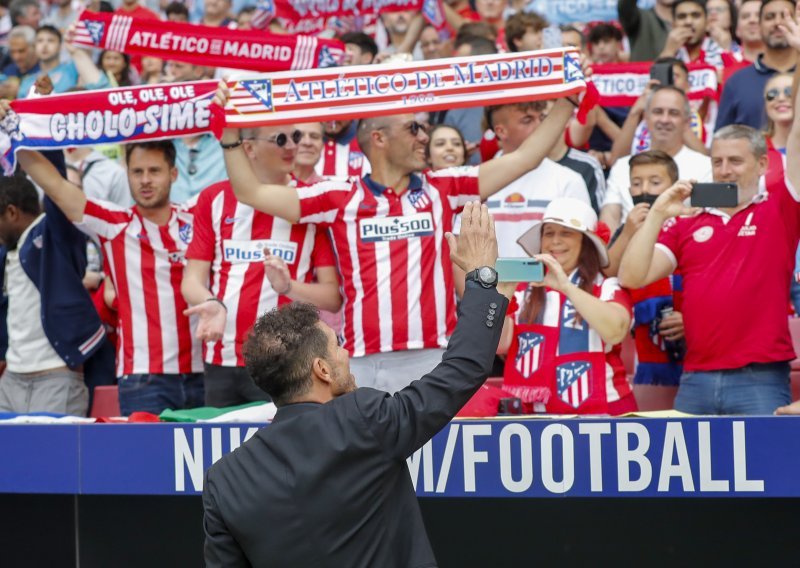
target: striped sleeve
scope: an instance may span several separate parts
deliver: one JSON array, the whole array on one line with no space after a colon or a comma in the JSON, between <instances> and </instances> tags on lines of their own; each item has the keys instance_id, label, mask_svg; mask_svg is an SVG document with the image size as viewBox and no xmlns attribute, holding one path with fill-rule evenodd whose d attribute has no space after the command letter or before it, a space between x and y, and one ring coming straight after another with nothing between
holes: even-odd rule
<instances>
[{"instance_id":1,"label":"striped sleeve","mask_svg":"<svg viewBox=\"0 0 800 568\"><path fill-rule=\"evenodd\" d=\"M91 236L98 236L107 239L113 239L125 229L132 219L132 213L131 209L124 208L108 202L87 198L87 201L82 221L74 224L83 232Z\"/></svg>"},{"instance_id":2,"label":"striped sleeve","mask_svg":"<svg viewBox=\"0 0 800 568\"><path fill-rule=\"evenodd\" d=\"M426 176L430 184L446 195L453 211L459 212L467 202L479 199L479 166L463 166L434 171L426 171Z\"/></svg>"},{"instance_id":3,"label":"striped sleeve","mask_svg":"<svg viewBox=\"0 0 800 568\"><path fill-rule=\"evenodd\" d=\"M199 194L199 198L191 208L193 215L193 236L186 253L186 258L191 259L210 262L214 260L214 248L216 244L216 237L214 233L212 220L211 207L213 196L219 193L207 189Z\"/></svg>"},{"instance_id":4,"label":"striped sleeve","mask_svg":"<svg viewBox=\"0 0 800 568\"><path fill-rule=\"evenodd\" d=\"M353 184L345 179L340 178L323 181L309 186L297 187L298 196L300 201L300 223L330 224L334 222L340 210L353 190Z\"/></svg>"}]
</instances>

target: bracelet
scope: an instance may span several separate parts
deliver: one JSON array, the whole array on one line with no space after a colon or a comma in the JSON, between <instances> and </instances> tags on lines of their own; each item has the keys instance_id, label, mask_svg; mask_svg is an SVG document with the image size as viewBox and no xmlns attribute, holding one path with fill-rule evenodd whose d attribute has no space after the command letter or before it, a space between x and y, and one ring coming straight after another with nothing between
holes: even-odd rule
<instances>
[{"instance_id":1,"label":"bracelet","mask_svg":"<svg viewBox=\"0 0 800 568\"><path fill-rule=\"evenodd\" d=\"M282 292L277 292L279 291L275 290L278 295L281 296L285 296L291 292L292 286L292 281L290 280L289 279L288 284L286 290Z\"/></svg>"},{"instance_id":2,"label":"bracelet","mask_svg":"<svg viewBox=\"0 0 800 568\"><path fill-rule=\"evenodd\" d=\"M220 142L220 145L223 150L229 150L234 149L242 145L243 141L241 137L236 141L231 143L228 143Z\"/></svg>"},{"instance_id":3,"label":"bracelet","mask_svg":"<svg viewBox=\"0 0 800 568\"><path fill-rule=\"evenodd\" d=\"M227 313L227 306L225 305L223 301L216 297L211 297L204 301L207 302L216 302L220 304L226 311Z\"/></svg>"}]
</instances>

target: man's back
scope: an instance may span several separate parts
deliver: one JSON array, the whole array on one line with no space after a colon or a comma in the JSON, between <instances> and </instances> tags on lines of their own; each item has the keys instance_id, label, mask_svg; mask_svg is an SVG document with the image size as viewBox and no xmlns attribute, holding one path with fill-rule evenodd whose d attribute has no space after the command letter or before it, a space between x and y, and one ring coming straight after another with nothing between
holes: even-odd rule
<instances>
[{"instance_id":1,"label":"man's back","mask_svg":"<svg viewBox=\"0 0 800 568\"><path fill-rule=\"evenodd\" d=\"M207 474L204 497L207 566L352 567L427 567L436 565L405 461L455 415L488 376L502 326L493 323L502 319L507 301L496 292L468 286L459 309L459 322L439 367L394 395L364 387L324 404L300 403L280 407L273 423L213 466Z\"/></svg>"},{"instance_id":2,"label":"man's back","mask_svg":"<svg viewBox=\"0 0 800 568\"><path fill-rule=\"evenodd\" d=\"M227 502L217 504L227 526L254 565L268 565L273 558L276 565L304 567L315 566L435 566L435 560L427 538L405 461L390 457L388 449L382 451L375 434L366 423L360 407L374 408L387 393L371 389L360 389L352 395L340 398L328 404L303 403L282 408L271 426L264 429L210 472L206 487L211 495L226 494ZM229 559L222 559L221 565L229 565Z\"/></svg>"}]
</instances>

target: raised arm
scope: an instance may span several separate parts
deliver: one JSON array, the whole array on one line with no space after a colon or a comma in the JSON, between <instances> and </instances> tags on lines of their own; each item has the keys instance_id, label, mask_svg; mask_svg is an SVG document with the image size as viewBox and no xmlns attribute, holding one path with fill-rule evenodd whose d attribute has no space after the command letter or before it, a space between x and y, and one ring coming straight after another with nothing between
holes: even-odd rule
<instances>
[{"instance_id":1,"label":"raised arm","mask_svg":"<svg viewBox=\"0 0 800 568\"><path fill-rule=\"evenodd\" d=\"M667 276L674 270L671 258L663 251L655 247L661 229L665 221L673 217L692 212L683 203L691 194L691 183L686 181L679 181L661 194L651 208L642 226L632 237L622 258L619 270L619 279L622 286L631 289L640 288Z\"/></svg>"},{"instance_id":2,"label":"raised arm","mask_svg":"<svg viewBox=\"0 0 800 568\"><path fill-rule=\"evenodd\" d=\"M234 193L239 201L267 214L284 219L289 222L296 223L300 217L300 202L298 194L295 188L280 185L262 184L258 181L250 163L241 145L241 130L233 128L225 128L221 141L222 145L231 147L223 151L227 171ZM221 81L214 97L213 104L217 104L224 108L230 96L229 90L225 82Z\"/></svg>"},{"instance_id":3,"label":"raised arm","mask_svg":"<svg viewBox=\"0 0 800 568\"><path fill-rule=\"evenodd\" d=\"M17 156L20 165L31 178L52 200L71 222L82 222L87 200L85 194L76 186L64 179L50 161L37 151L19 150ZM0 113L0 121L5 115L6 106ZM0 105L6 105L8 101L1 101Z\"/></svg>"},{"instance_id":4,"label":"raised arm","mask_svg":"<svg viewBox=\"0 0 800 568\"><path fill-rule=\"evenodd\" d=\"M557 100L551 111L534 134L530 135L515 151L489 161L479 166L479 187L481 199L484 200L503 188L527 172L536 168L551 151L559 136L563 135L564 129L574 109L574 104L566 98Z\"/></svg>"}]
</instances>

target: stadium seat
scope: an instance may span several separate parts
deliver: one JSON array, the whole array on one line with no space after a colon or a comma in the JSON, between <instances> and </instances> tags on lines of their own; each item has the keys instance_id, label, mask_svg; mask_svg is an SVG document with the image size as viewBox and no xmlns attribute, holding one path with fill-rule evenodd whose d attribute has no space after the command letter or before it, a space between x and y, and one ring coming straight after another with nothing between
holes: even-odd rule
<instances>
[{"instance_id":1,"label":"stadium seat","mask_svg":"<svg viewBox=\"0 0 800 568\"><path fill-rule=\"evenodd\" d=\"M95 387L92 407L89 416L94 418L119 416L121 415L118 394L118 388L115 384L111 386L99 386Z\"/></svg>"}]
</instances>

